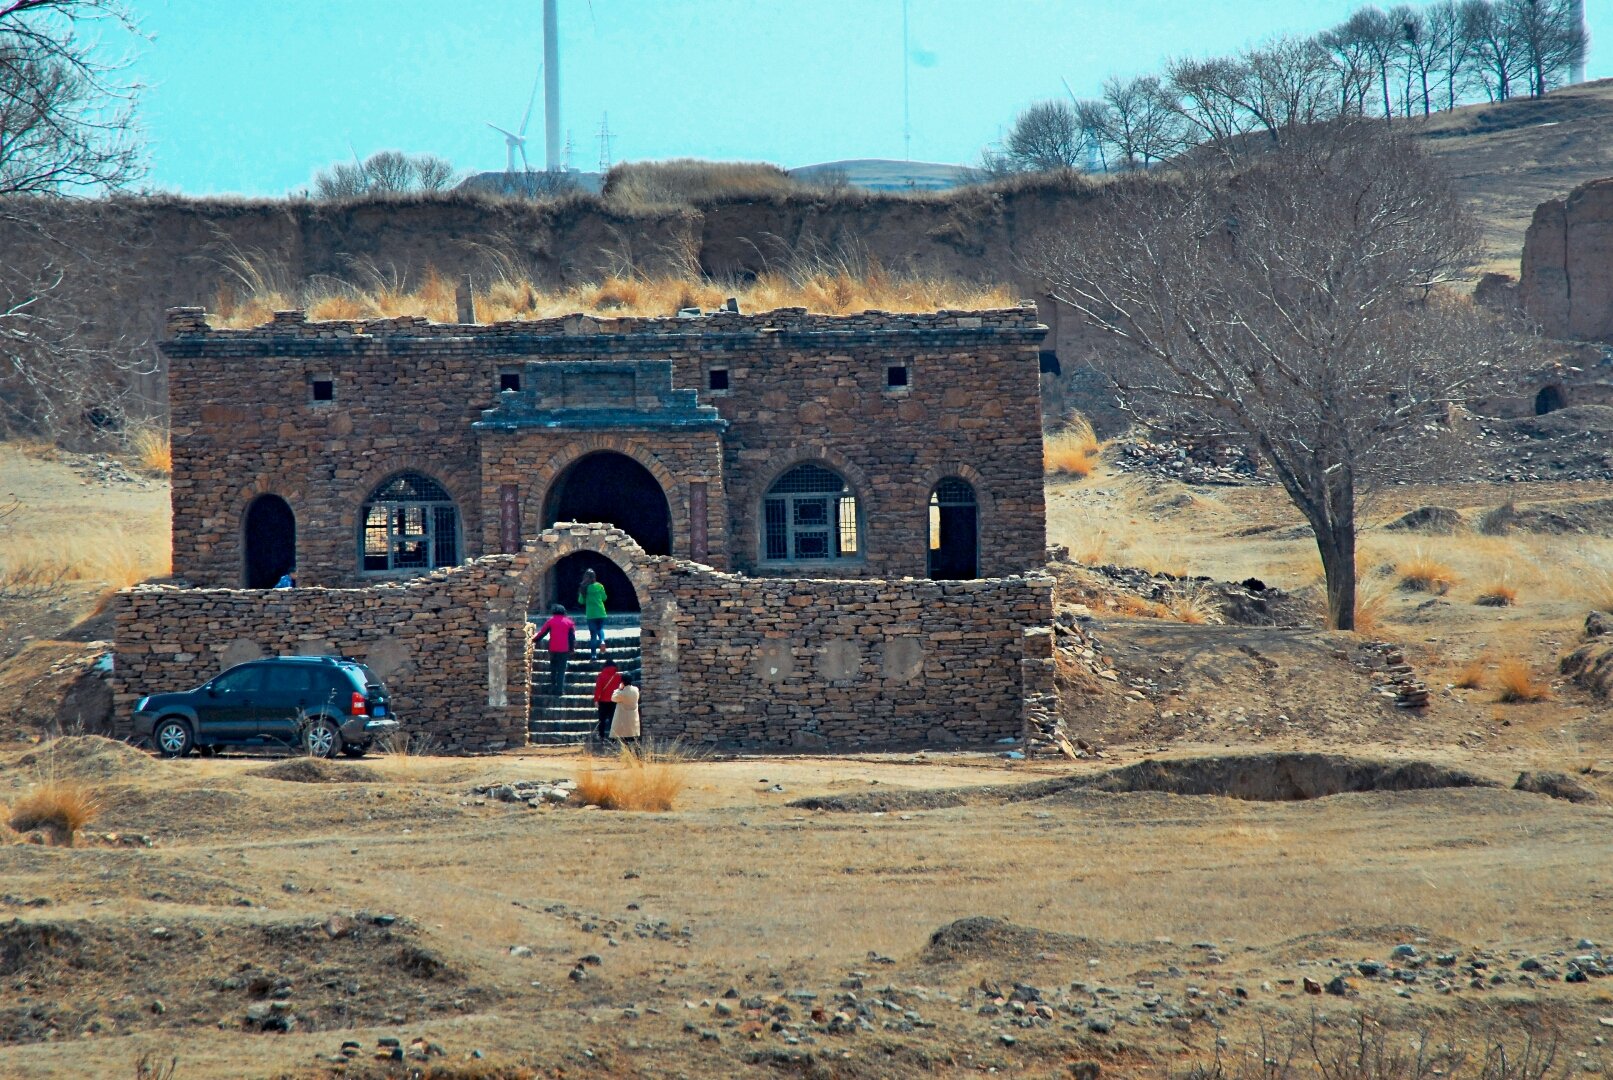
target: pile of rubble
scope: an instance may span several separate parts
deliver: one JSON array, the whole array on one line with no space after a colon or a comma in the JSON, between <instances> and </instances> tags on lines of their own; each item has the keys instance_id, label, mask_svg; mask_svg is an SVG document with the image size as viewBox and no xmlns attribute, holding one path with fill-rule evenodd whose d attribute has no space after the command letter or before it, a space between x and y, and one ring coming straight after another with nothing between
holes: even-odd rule
<instances>
[{"instance_id":1,"label":"pile of rubble","mask_svg":"<svg viewBox=\"0 0 1613 1080\"><path fill-rule=\"evenodd\" d=\"M1374 692L1392 699L1397 708L1416 710L1427 708L1430 702L1430 690L1416 675L1399 647L1385 642L1364 642L1358 648L1358 663L1373 676Z\"/></svg>"},{"instance_id":2,"label":"pile of rubble","mask_svg":"<svg viewBox=\"0 0 1613 1080\"><path fill-rule=\"evenodd\" d=\"M1123 443L1115 459L1116 466L1123 471L1150 474L1191 484L1218 485L1241 485L1262 482L1259 464L1242 446L1204 442L1163 441L1153 442L1141 440Z\"/></svg>"},{"instance_id":3,"label":"pile of rubble","mask_svg":"<svg viewBox=\"0 0 1613 1080\"><path fill-rule=\"evenodd\" d=\"M93 455L86 455L66 458L68 466L85 481L102 485L129 484L145 487L151 486L153 482L151 478L132 471L121 461L115 458Z\"/></svg>"},{"instance_id":4,"label":"pile of rubble","mask_svg":"<svg viewBox=\"0 0 1613 1080\"><path fill-rule=\"evenodd\" d=\"M524 803L533 809L545 804L565 804L571 799L576 783L569 778L550 781L538 781L523 779L509 782L500 782L478 785L471 790L473 805L484 805L486 799L509 803Z\"/></svg>"}]
</instances>

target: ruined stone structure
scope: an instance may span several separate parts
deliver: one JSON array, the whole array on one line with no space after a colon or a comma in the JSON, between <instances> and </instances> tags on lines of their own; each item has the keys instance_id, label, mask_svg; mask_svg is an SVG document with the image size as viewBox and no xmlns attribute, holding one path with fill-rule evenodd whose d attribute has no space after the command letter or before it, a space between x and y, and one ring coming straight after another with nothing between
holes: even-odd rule
<instances>
[{"instance_id":1,"label":"ruined stone structure","mask_svg":"<svg viewBox=\"0 0 1613 1080\"><path fill-rule=\"evenodd\" d=\"M265 653L337 651L369 660L391 684L399 712L453 748L488 749L524 742L530 719L555 704L529 700L531 659L516 632L553 601L570 602L584 567L598 572L617 612L637 612L648 728L655 736L787 746L978 742L1020 733L1026 694L1045 708L1053 662L1034 630L1051 621L1051 587L1039 572L1046 556L1037 357L1044 331L1030 306L996 311L826 317L791 309L755 316L602 320L583 317L483 326L395 320L314 323L294 311L254 330L212 330L199 309L174 309L164 347L172 374L174 587L137 589L121 596L117 615L119 700L201 681L227 664ZM270 589L294 565L298 588Z\"/></svg>"}]
</instances>

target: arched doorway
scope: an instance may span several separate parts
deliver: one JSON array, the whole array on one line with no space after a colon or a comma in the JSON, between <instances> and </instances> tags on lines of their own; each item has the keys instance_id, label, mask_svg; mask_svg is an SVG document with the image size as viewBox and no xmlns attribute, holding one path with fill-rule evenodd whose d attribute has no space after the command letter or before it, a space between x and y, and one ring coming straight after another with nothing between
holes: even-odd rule
<instances>
[{"instance_id":1,"label":"arched doorway","mask_svg":"<svg viewBox=\"0 0 1613 1080\"><path fill-rule=\"evenodd\" d=\"M274 587L281 577L296 565L296 540L295 517L288 503L278 495L263 494L253 500L246 512L243 529L244 552L243 569L244 584L247 588L262 589Z\"/></svg>"},{"instance_id":2,"label":"arched doorway","mask_svg":"<svg viewBox=\"0 0 1613 1080\"><path fill-rule=\"evenodd\" d=\"M1561 387L1553 383L1541 389L1536 396L1535 403L1535 415L1544 415L1565 408L1566 404L1565 396Z\"/></svg>"},{"instance_id":3,"label":"arched doorway","mask_svg":"<svg viewBox=\"0 0 1613 1080\"><path fill-rule=\"evenodd\" d=\"M550 604L563 603L575 618L582 610L578 597L581 579L585 571L592 569L607 593L607 610L611 615L624 614L636 614L640 612L640 599L627 575L608 557L592 551L577 551L559 560L550 571L544 592L546 601L543 609L546 613Z\"/></svg>"},{"instance_id":4,"label":"arched doorway","mask_svg":"<svg viewBox=\"0 0 1613 1080\"><path fill-rule=\"evenodd\" d=\"M649 555L671 555L670 511L666 495L650 471L627 455L611 451L601 451L581 458L566 469L552 485L546 497L543 518L544 527L562 521L610 524L629 534Z\"/></svg>"},{"instance_id":5,"label":"arched doorway","mask_svg":"<svg viewBox=\"0 0 1613 1080\"><path fill-rule=\"evenodd\" d=\"M641 624L641 604L646 600L618 564L599 552L578 549L558 560L545 574L532 594L527 618L533 634L539 633L555 604L565 605L576 625L573 650L557 663L545 643L535 643L528 655L528 737L536 744L573 744L608 733L598 726L608 721L593 698L594 688L606 661L614 665L621 674L640 682L643 678L644 628ZM606 613L601 642L595 642L578 595L583 574L591 568L606 591Z\"/></svg>"},{"instance_id":6,"label":"arched doorway","mask_svg":"<svg viewBox=\"0 0 1613 1080\"><path fill-rule=\"evenodd\" d=\"M975 491L967 481L950 476L940 481L932 492L929 503L929 543L928 564L931 579L950 580L972 579L978 576L978 509Z\"/></svg>"}]
</instances>

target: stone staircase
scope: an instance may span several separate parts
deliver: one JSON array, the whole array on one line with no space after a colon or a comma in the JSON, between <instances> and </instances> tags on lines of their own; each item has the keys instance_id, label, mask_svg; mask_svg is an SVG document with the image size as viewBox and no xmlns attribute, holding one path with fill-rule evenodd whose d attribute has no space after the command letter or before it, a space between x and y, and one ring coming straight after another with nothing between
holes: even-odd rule
<instances>
[{"instance_id":1,"label":"stone staircase","mask_svg":"<svg viewBox=\"0 0 1613 1080\"><path fill-rule=\"evenodd\" d=\"M548 656L542 649L535 655L532 676L533 709L529 722L529 743L535 745L558 745L584 742L597 727L597 711L593 701L593 690L596 678L607 657L621 670L639 680L642 668L640 633L638 615L612 615L606 622L605 647L601 660L590 659L591 642L581 619L575 643L577 647L567 668L566 690L563 697L555 699L548 695Z\"/></svg>"}]
</instances>

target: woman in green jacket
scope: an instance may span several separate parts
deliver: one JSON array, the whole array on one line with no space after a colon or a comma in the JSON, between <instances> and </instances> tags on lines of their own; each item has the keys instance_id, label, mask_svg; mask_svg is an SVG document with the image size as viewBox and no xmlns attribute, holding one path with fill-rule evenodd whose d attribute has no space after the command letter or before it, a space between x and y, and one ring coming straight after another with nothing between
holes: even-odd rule
<instances>
[{"instance_id":1,"label":"woman in green jacket","mask_svg":"<svg viewBox=\"0 0 1613 1080\"><path fill-rule=\"evenodd\" d=\"M604 644L604 630L606 615L606 603L607 595L604 586L598 582L595 571L587 570L583 575L577 601L584 607L584 614L590 634L592 659L598 659Z\"/></svg>"}]
</instances>

